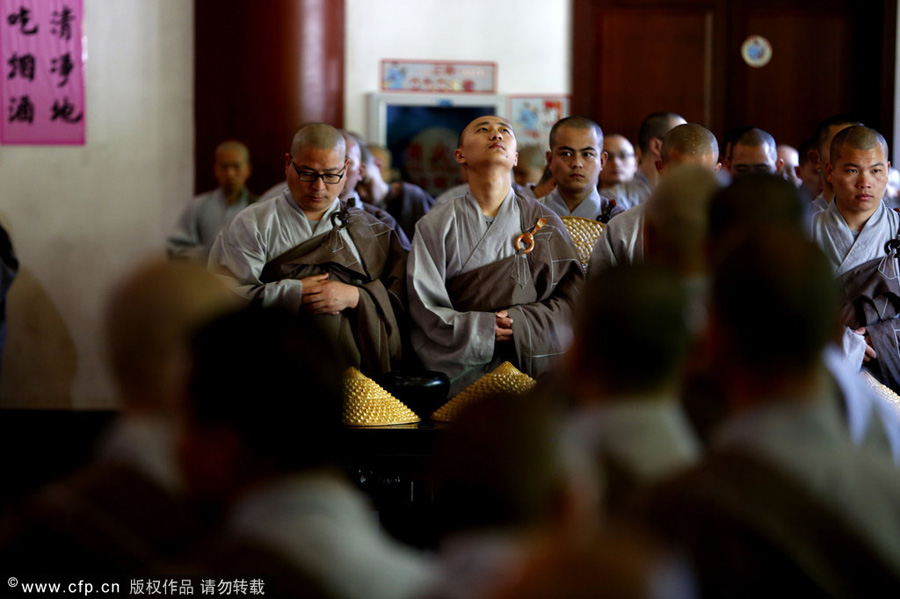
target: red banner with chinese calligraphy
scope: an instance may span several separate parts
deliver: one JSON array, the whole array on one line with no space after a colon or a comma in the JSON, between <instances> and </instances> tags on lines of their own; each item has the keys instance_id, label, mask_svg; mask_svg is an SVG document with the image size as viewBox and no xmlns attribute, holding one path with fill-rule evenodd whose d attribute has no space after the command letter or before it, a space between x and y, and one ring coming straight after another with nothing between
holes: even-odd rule
<instances>
[{"instance_id":1,"label":"red banner with chinese calligraphy","mask_svg":"<svg viewBox=\"0 0 900 599\"><path fill-rule=\"evenodd\" d=\"M85 143L85 105L83 41L82 36L83 0L0 0L0 64L4 69L0 78L0 144L57 145L76 145Z\"/></svg>"}]
</instances>

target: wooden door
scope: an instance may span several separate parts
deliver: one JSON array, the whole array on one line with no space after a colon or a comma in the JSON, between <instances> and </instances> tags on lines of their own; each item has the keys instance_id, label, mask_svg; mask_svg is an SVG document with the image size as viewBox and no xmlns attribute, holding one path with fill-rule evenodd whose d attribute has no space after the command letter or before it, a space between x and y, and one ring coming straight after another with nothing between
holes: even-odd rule
<instances>
[{"instance_id":1,"label":"wooden door","mask_svg":"<svg viewBox=\"0 0 900 599\"><path fill-rule=\"evenodd\" d=\"M896 38L896 1L856 2L848 0L739 0L728 2L721 0L575 0L573 26L573 109L595 118L606 131L618 131L634 139L642 117L657 110L671 110L710 128L720 139L730 128L754 124L772 133L777 141L795 145L811 134L819 121L835 113L852 113L890 138L893 127L893 97ZM751 34L764 36L772 46L772 58L764 67L752 67L743 60L740 47Z\"/></svg>"}]
</instances>

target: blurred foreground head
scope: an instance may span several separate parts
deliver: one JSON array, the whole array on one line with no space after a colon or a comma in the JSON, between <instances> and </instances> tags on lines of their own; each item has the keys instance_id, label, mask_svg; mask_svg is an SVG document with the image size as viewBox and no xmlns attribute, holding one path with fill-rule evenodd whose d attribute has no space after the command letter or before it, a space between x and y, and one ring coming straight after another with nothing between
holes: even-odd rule
<instances>
[{"instance_id":1,"label":"blurred foreground head","mask_svg":"<svg viewBox=\"0 0 900 599\"><path fill-rule=\"evenodd\" d=\"M717 264L739 243L762 228L776 226L784 227L796 231L803 231L803 201L797 188L787 181L776 175L752 173L736 179L712 198L709 209L709 253L712 264Z\"/></svg>"},{"instance_id":2,"label":"blurred foreground head","mask_svg":"<svg viewBox=\"0 0 900 599\"><path fill-rule=\"evenodd\" d=\"M555 425L554 413L546 402L538 397L499 394L487 397L466 407L442 440L436 464L437 480L437 501L444 534L465 531L490 529L522 532L551 524L561 502L564 478Z\"/></svg>"},{"instance_id":3,"label":"blurred foreground head","mask_svg":"<svg viewBox=\"0 0 900 599\"><path fill-rule=\"evenodd\" d=\"M614 397L631 396L655 396L674 392L681 380L681 371L691 339L688 318L688 296L679 278L673 271L656 265L638 263L608 268L590 280L582 292L575 330L576 338L570 356L576 388L582 389L581 395Z\"/></svg>"},{"instance_id":4,"label":"blurred foreground head","mask_svg":"<svg viewBox=\"0 0 900 599\"><path fill-rule=\"evenodd\" d=\"M338 458L338 437L341 419L341 373L333 345L308 316L279 309L254 307L223 316L200 330L193 343L193 359L181 452L182 462L191 485L200 490L228 494L260 478L332 465Z\"/></svg>"},{"instance_id":5,"label":"blurred foreground head","mask_svg":"<svg viewBox=\"0 0 900 599\"><path fill-rule=\"evenodd\" d=\"M713 171L701 165L686 163L674 167L662 178L646 204L644 235L645 258L649 262L666 267L683 276L704 276L707 271L706 256L709 204L711 198L719 189L718 181Z\"/></svg>"},{"instance_id":6,"label":"blurred foreground head","mask_svg":"<svg viewBox=\"0 0 900 599\"><path fill-rule=\"evenodd\" d=\"M184 378L187 370L190 339L198 328L219 315L237 309L241 300L221 281L201 266L185 261L170 261L162 258L149 260L140 264L113 289L108 301L106 319L108 352L113 376L125 408L150 411L170 408L175 400L183 395Z\"/></svg>"},{"instance_id":7,"label":"blurred foreground head","mask_svg":"<svg viewBox=\"0 0 900 599\"><path fill-rule=\"evenodd\" d=\"M723 259L717 270L713 288L713 323L710 329L717 358L725 376L738 375L733 380L735 390L742 391L744 382L753 390L775 389L788 382L803 382L819 371L823 349L835 337L840 293L829 262L818 247L798 230L781 227L764 227L749 235Z\"/></svg>"}]
</instances>

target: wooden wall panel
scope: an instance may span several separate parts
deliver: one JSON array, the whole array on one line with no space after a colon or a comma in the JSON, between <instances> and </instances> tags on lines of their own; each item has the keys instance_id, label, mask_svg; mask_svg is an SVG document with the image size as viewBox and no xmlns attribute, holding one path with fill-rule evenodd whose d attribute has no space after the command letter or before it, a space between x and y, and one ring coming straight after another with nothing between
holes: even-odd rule
<instances>
[{"instance_id":1,"label":"wooden wall panel","mask_svg":"<svg viewBox=\"0 0 900 599\"><path fill-rule=\"evenodd\" d=\"M284 178L283 156L296 129L307 121L324 121L339 127L343 126L344 0L234 0L224 3L219 0L195 0L195 122L196 192L216 187L212 172L213 150L219 142L229 138L241 139L250 147L254 170L248 186L260 193Z\"/></svg>"},{"instance_id":2,"label":"wooden wall panel","mask_svg":"<svg viewBox=\"0 0 900 599\"><path fill-rule=\"evenodd\" d=\"M893 125L897 0L732 0L573 0L573 110L594 117L607 130L616 130L634 138L641 119L654 110L673 110L691 121L702 123L720 137L733 127L754 124L770 131L778 141L795 144L811 134L819 121L835 113L848 112L892 137ZM749 67L740 56L742 41L754 34L764 35L773 44L773 60L762 68Z\"/></svg>"},{"instance_id":3,"label":"wooden wall panel","mask_svg":"<svg viewBox=\"0 0 900 599\"><path fill-rule=\"evenodd\" d=\"M687 9L683 10L635 8L605 10L599 17L597 25L598 36L599 68L596 73L597 99L591 111L608 131L619 131L630 137L636 136L640 121L651 112L667 110L682 114L688 121L709 123L712 111L712 12L708 10Z\"/></svg>"},{"instance_id":4,"label":"wooden wall panel","mask_svg":"<svg viewBox=\"0 0 900 599\"><path fill-rule=\"evenodd\" d=\"M754 124L770 132L777 141L796 145L813 132L818 122L832 114L848 110L851 104L851 54L844 49L851 47L852 24L844 14L824 11L749 9L733 14L733 31L727 56L728 80L725 117L726 129L747 124ZM749 35L762 35L768 39L773 49L772 60L760 69L749 66L741 59L740 48L742 43Z\"/></svg>"}]
</instances>

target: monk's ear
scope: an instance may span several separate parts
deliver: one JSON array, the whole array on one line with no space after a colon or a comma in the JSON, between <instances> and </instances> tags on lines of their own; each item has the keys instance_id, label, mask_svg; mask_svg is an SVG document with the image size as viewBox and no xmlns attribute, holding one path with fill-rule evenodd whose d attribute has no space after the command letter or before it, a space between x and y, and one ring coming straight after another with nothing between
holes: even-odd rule
<instances>
[{"instance_id":1,"label":"monk's ear","mask_svg":"<svg viewBox=\"0 0 900 599\"><path fill-rule=\"evenodd\" d=\"M513 167L517 166L518 162L518 153L516 152L514 156L513 163Z\"/></svg>"},{"instance_id":2,"label":"monk's ear","mask_svg":"<svg viewBox=\"0 0 900 599\"><path fill-rule=\"evenodd\" d=\"M602 171L606 164L608 159L608 154L605 150L600 153L600 171Z\"/></svg>"},{"instance_id":3,"label":"monk's ear","mask_svg":"<svg viewBox=\"0 0 900 599\"><path fill-rule=\"evenodd\" d=\"M778 159L775 166L775 171L776 173L781 172L782 168L784 165L784 160L782 159Z\"/></svg>"},{"instance_id":4,"label":"monk's ear","mask_svg":"<svg viewBox=\"0 0 900 599\"><path fill-rule=\"evenodd\" d=\"M655 163L657 173L661 173L663 168L663 164L661 160L656 160Z\"/></svg>"},{"instance_id":5,"label":"monk's ear","mask_svg":"<svg viewBox=\"0 0 900 599\"><path fill-rule=\"evenodd\" d=\"M361 160L359 168L359 173L360 181L365 181L366 177L367 169L367 164Z\"/></svg>"},{"instance_id":6,"label":"monk's ear","mask_svg":"<svg viewBox=\"0 0 900 599\"><path fill-rule=\"evenodd\" d=\"M821 169L824 165L821 164L821 157L817 149L810 149L808 152L808 158L813 164L817 169Z\"/></svg>"},{"instance_id":7,"label":"monk's ear","mask_svg":"<svg viewBox=\"0 0 900 599\"><path fill-rule=\"evenodd\" d=\"M290 154L286 152L285 157L285 168L286 176L287 178L287 174L291 171L292 167L292 158Z\"/></svg>"},{"instance_id":8,"label":"monk's ear","mask_svg":"<svg viewBox=\"0 0 900 599\"><path fill-rule=\"evenodd\" d=\"M833 183L832 178L833 171L833 167L831 163L830 162L825 164L825 173L826 179L829 183Z\"/></svg>"},{"instance_id":9,"label":"monk's ear","mask_svg":"<svg viewBox=\"0 0 900 599\"><path fill-rule=\"evenodd\" d=\"M457 148L454 152L454 157L457 163L463 165L467 164L463 153L461 149Z\"/></svg>"},{"instance_id":10,"label":"monk's ear","mask_svg":"<svg viewBox=\"0 0 900 599\"><path fill-rule=\"evenodd\" d=\"M662 139L658 138L659 137L655 137L650 139L649 144L649 150L651 151L651 155L655 155L657 156L661 155L661 150L663 143Z\"/></svg>"}]
</instances>

